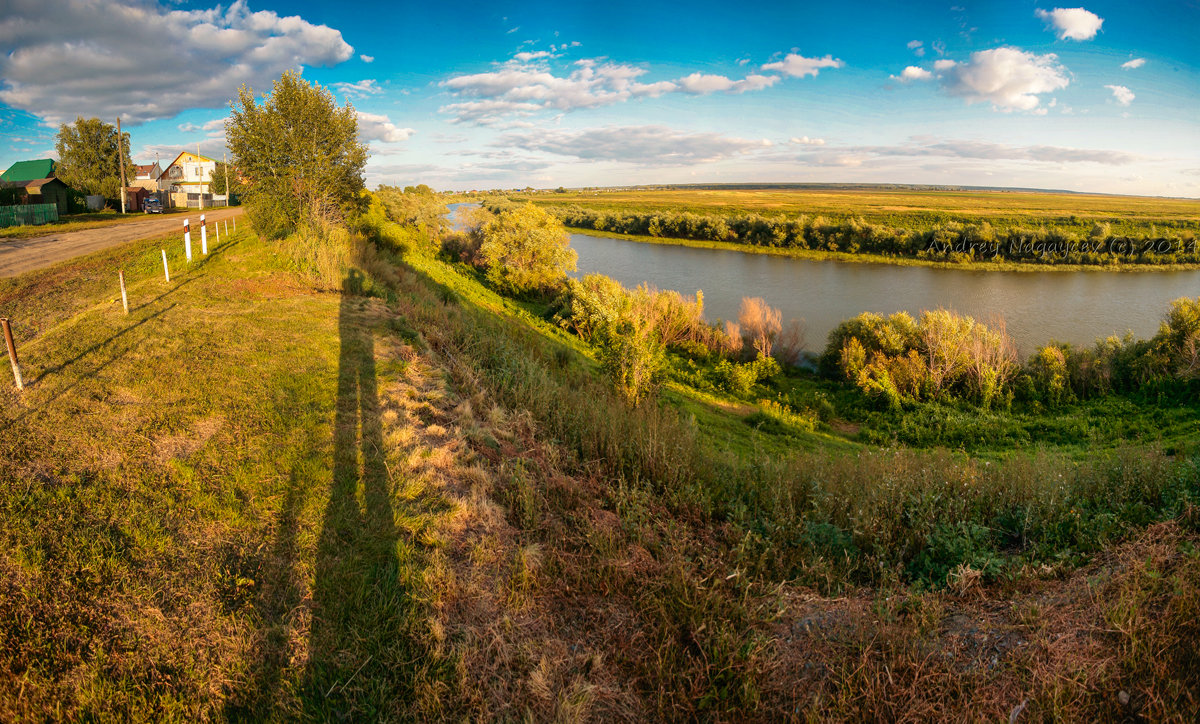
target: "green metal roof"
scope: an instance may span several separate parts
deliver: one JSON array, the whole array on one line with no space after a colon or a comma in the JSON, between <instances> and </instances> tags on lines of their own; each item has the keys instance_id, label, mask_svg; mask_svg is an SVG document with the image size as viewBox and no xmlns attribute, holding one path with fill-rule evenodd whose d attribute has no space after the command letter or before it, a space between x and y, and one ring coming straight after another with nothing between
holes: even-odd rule
<instances>
[{"instance_id":1,"label":"green metal roof","mask_svg":"<svg viewBox=\"0 0 1200 724\"><path fill-rule=\"evenodd\" d=\"M51 159L39 159L37 160L21 161L14 164L0 176L0 180L8 182L16 182L36 180L53 176L57 162Z\"/></svg>"}]
</instances>

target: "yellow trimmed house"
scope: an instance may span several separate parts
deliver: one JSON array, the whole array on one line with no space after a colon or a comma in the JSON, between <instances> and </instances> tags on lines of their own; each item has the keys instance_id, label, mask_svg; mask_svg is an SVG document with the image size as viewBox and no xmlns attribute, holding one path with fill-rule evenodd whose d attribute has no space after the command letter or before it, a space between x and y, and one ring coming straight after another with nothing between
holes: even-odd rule
<instances>
[{"instance_id":1,"label":"yellow trimmed house","mask_svg":"<svg viewBox=\"0 0 1200 724\"><path fill-rule=\"evenodd\" d=\"M159 188L170 192L173 206L197 206L202 199L204 207L212 204L212 197L209 183L217 165L215 160L184 150L163 171L159 179Z\"/></svg>"}]
</instances>

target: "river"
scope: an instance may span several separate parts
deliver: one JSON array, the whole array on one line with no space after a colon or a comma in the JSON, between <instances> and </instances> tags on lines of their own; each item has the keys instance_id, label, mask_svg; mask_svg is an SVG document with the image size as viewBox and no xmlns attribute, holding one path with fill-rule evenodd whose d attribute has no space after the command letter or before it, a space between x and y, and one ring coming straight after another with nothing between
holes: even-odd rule
<instances>
[{"instance_id":1,"label":"river","mask_svg":"<svg viewBox=\"0 0 1200 724\"><path fill-rule=\"evenodd\" d=\"M748 252L644 243L573 232L570 244L579 254L577 275L603 273L630 287L643 283L688 294L703 289L707 319L735 319L742 297L759 296L781 311L785 322L792 319L803 322L808 349L820 352L829 333L838 323L865 311L886 314L904 310L917 317L921 310L944 308L987 322L1002 318L1022 355L1051 340L1087 345L1104 336L1132 332L1139 337L1152 337L1173 298L1200 295L1200 270L1134 272L1066 271L1011 272L812 260Z\"/></svg>"}]
</instances>

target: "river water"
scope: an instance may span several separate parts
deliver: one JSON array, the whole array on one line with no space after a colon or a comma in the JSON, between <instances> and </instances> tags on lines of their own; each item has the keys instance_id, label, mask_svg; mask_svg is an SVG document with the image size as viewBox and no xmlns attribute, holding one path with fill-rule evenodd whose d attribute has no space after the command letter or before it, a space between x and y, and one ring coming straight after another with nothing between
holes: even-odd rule
<instances>
[{"instance_id":1,"label":"river water","mask_svg":"<svg viewBox=\"0 0 1200 724\"><path fill-rule=\"evenodd\" d=\"M645 243L574 233L570 244L579 254L577 275L603 273L630 287L643 283L688 294L703 289L707 319L736 319L742 297L759 296L781 311L785 322L794 318L804 324L808 349L820 352L830 331L840 322L864 311L886 314L904 310L917 317L922 310L945 308L987 322L1003 318L1022 355L1051 340L1088 344L1099 338L1131 331L1138 337L1152 337L1173 298L1200 295L1200 270L1139 272L1067 271L1009 272L810 260L746 252Z\"/></svg>"}]
</instances>

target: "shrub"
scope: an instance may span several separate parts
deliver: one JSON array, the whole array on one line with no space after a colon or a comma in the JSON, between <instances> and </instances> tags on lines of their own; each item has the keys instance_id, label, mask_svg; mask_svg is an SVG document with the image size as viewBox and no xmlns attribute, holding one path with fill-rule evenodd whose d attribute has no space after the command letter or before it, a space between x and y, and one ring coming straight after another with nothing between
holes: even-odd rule
<instances>
[{"instance_id":1,"label":"shrub","mask_svg":"<svg viewBox=\"0 0 1200 724\"><path fill-rule=\"evenodd\" d=\"M784 326L776 339L774 349L774 356L781 364L789 366L798 366L804 357L805 339L805 333L804 326L799 322L793 320Z\"/></svg>"},{"instance_id":2,"label":"shrub","mask_svg":"<svg viewBox=\"0 0 1200 724\"><path fill-rule=\"evenodd\" d=\"M389 219L400 224L416 227L435 237L439 234L445 223L447 208L441 197L435 194L429 187L422 184L416 187L407 187L402 190L396 187L382 186L375 192L375 196L384 208Z\"/></svg>"},{"instance_id":3,"label":"shrub","mask_svg":"<svg viewBox=\"0 0 1200 724\"><path fill-rule=\"evenodd\" d=\"M760 356L753 361L744 363L732 362L728 360L721 360L717 365L714 371L718 387L732 394L743 397L748 396L758 382L768 379L778 374L780 370L778 363L771 357Z\"/></svg>"},{"instance_id":4,"label":"shrub","mask_svg":"<svg viewBox=\"0 0 1200 724\"><path fill-rule=\"evenodd\" d=\"M907 313L899 312L886 318L866 312L843 322L830 332L826 349L821 361L822 368L830 375L836 372L842 348L850 337L855 337L868 356L875 352L880 352L887 356L898 356L917 346L918 334L916 323Z\"/></svg>"},{"instance_id":5,"label":"shrub","mask_svg":"<svg viewBox=\"0 0 1200 724\"><path fill-rule=\"evenodd\" d=\"M655 324L663 344L667 346L686 340L698 341L703 335L701 328L706 326L703 319L703 293L698 290L696 296L690 300L677 292L669 290L661 291L646 289L652 300Z\"/></svg>"},{"instance_id":6,"label":"shrub","mask_svg":"<svg viewBox=\"0 0 1200 724\"><path fill-rule=\"evenodd\" d=\"M886 319L867 313L843 323L830 334L830 341L821 362L829 373L854 384L871 396L882 397L889 407L896 408L905 400L964 398L988 406L1005 394L1017 369L1015 349L1002 324L995 329L944 310L924 313L917 324L907 314L899 313Z\"/></svg>"},{"instance_id":7,"label":"shrub","mask_svg":"<svg viewBox=\"0 0 1200 724\"><path fill-rule=\"evenodd\" d=\"M761 357L769 357L772 353L775 341L782 329L781 312L772 308L760 297L742 298L739 314L738 323L744 340Z\"/></svg>"},{"instance_id":8,"label":"shrub","mask_svg":"<svg viewBox=\"0 0 1200 724\"><path fill-rule=\"evenodd\" d=\"M1068 385L1069 379L1067 364L1067 356L1070 352L1069 345L1052 344L1037 349L1025 367L1038 399L1051 406L1060 405L1072 398L1071 390Z\"/></svg>"},{"instance_id":9,"label":"shrub","mask_svg":"<svg viewBox=\"0 0 1200 724\"><path fill-rule=\"evenodd\" d=\"M510 211L502 211L480 228L481 237L480 254L487 270L487 278L500 290L507 293L520 294L551 289L565 279L567 272L576 269L577 254L569 245L569 236L560 222L539 207L529 203Z\"/></svg>"},{"instance_id":10,"label":"shrub","mask_svg":"<svg viewBox=\"0 0 1200 724\"><path fill-rule=\"evenodd\" d=\"M744 345L742 333L738 323L726 320L724 324L723 334L724 338L724 345L728 356L733 357L739 355Z\"/></svg>"},{"instance_id":11,"label":"shrub","mask_svg":"<svg viewBox=\"0 0 1200 724\"><path fill-rule=\"evenodd\" d=\"M1195 299L1185 297L1174 300L1160 327L1155 339L1164 350L1170 361L1170 365L1175 376L1181 379L1189 379L1200 376L1200 296Z\"/></svg>"},{"instance_id":12,"label":"shrub","mask_svg":"<svg viewBox=\"0 0 1200 724\"><path fill-rule=\"evenodd\" d=\"M600 274L585 275L582 280L568 280L565 293L567 299L565 305L567 313L562 323L584 339L590 341L596 336L597 332L615 323L623 304L623 298L628 294L616 280Z\"/></svg>"},{"instance_id":13,"label":"shrub","mask_svg":"<svg viewBox=\"0 0 1200 724\"><path fill-rule=\"evenodd\" d=\"M595 335L601 367L628 404L636 407L654 390L664 370L665 358L663 347L654 326L653 300L643 287L633 292L621 295L619 304L613 319L599 327Z\"/></svg>"},{"instance_id":14,"label":"shrub","mask_svg":"<svg viewBox=\"0 0 1200 724\"><path fill-rule=\"evenodd\" d=\"M744 364L722 359L716 366L714 373L719 388L737 396L744 397L750 394L757 379L757 370L749 363Z\"/></svg>"}]
</instances>

